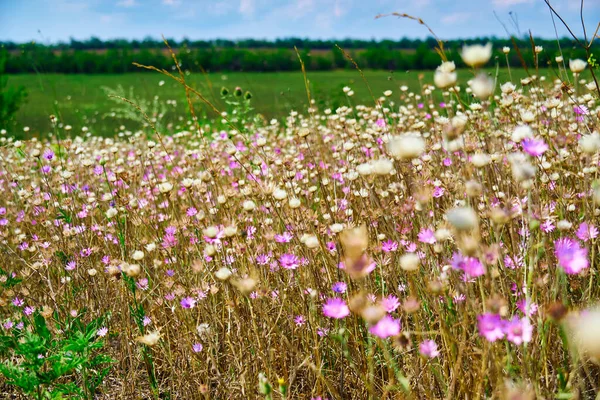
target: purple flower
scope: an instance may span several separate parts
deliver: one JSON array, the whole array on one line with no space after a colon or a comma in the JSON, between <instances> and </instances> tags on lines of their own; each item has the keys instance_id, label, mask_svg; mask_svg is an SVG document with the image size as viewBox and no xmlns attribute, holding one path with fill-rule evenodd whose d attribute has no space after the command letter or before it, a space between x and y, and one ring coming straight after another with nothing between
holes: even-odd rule
<instances>
[{"instance_id":1,"label":"purple flower","mask_svg":"<svg viewBox=\"0 0 600 400\"><path fill-rule=\"evenodd\" d=\"M190 309L194 307L196 303L196 301L194 298L190 297L184 297L180 302L181 307L185 309Z\"/></svg>"},{"instance_id":2,"label":"purple flower","mask_svg":"<svg viewBox=\"0 0 600 400\"><path fill-rule=\"evenodd\" d=\"M588 268L589 264L587 257L587 248L580 248L580 244L568 238L562 238L555 241L555 250L554 252L559 264L567 274L577 274L584 269Z\"/></svg>"},{"instance_id":3,"label":"purple flower","mask_svg":"<svg viewBox=\"0 0 600 400\"><path fill-rule=\"evenodd\" d=\"M142 278L138 280L136 284L137 288L141 290L145 290L148 288L148 284L149 282L147 278Z\"/></svg>"},{"instance_id":4,"label":"purple flower","mask_svg":"<svg viewBox=\"0 0 600 400\"><path fill-rule=\"evenodd\" d=\"M532 337L533 327L529 321L528 317L519 318L515 315L512 320L505 321L504 326L504 333L506 334L507 340L517 345L530 342Z\"/></svg>"},{"instance_id":5,"label":"purple flower","mask_svg":"<svg viewBox=\"0 0 600 400\"><path fill-rule=\"evenodd\" d=\"M374 325L369 328L369 332L374 335L378 337L383 339L387 338L391 336L395 336L399 335L400 331L400 321L391 317L388 315L386 315Z\"/></svg>"},{"instance_id":6,"label":"purple flower","mask_svg":"<svg viewBox=\"0 0 600 400\"><path fill-rule=\"evenodd\" d=\"M65 269L65 270L70 271L74 270L76 267L76 262L74 261L70 261L66 264Z\"/></svg>"},{"instance_id":7,"label":"purple flower","mask_svg":"<svg viewBox=\"0 0 600 400\"><path fill-rule=\"evenodd\" d=\"M531 156L538 157L548 150L548 146L543 139L533 138L525 138L522 142L522 146L524 151Z\"/></svg>"},{"instance_id":8,"label":"purple flower","mask_svg":"<svg viewBox=\"0 0 600 400\"><path fill-rule=\"evenodd\" d=\"M337 282L332 285L332 290L337 293L345 293L347 289L347 284L343 282Z\"/></svg>"},{"instance_id":9,"label":"purple flower","mask_svg":"<svg viewBox=\"0 0 600 400\"><path fill-rule=\"evenodd\" d=\"M100 337L104 337L108 332L108 328L104 327L103 327L99 329L98 330L96 334L96 335Z\"/></svg>"},{"instance_id":10,"label":"purple flower","mask_svg":"<svg viewBox=\"0 0 600 400\"><path fill-rule=\"evenodd\" d=\"M478 321L478 326L479 334L485 337L488 342L493 342L504 337L505 333L503 330L504 323L499 314L485 313L477 317Z\"/></svg>"},{"instance_id":11,"label":"purple flower","mask_svg":"<svg viewBox=\"0 0 600 400\"><path fill-rule=\"evenodd\" d=\"M194 344L193 344L192 348L195 353L198 353L202 351L203 349L203 345L200 343L196 343Z\"/></svg>"},{"instance_id":12,"label":"purple flower","mask_svg":"<svg viewBox=\"0 0 600 400\"><path fill-rule=\"evenodd\" d=\"M424 340L419 346L419 350L420 354L426 357L430 358L434 358L438 356L440 354L438 350L437 345L433 340Z\"/></svg>"},{"instance_id":13,"label":"purple flower","mask_svg":"<svg viewBox=\"0 0 600 400\"><path fill-rule=\"evenodd\" d=\"M382 243L382 251L387 253L396 251L398 247L398 243L394 241L390 240L388 240Z\"/></svg>"},{"instance_id":14,"label":"purple flower","mask_svg":"<svg viewBox=\"0 0 600 400\"><path fill-rule=\"evenodd\" d=\"M435 234L434 236L434 231L428 228L424 228L419 232L418 236L418 240L423 243L432 244L436 243Z\"/></svg>"},{"instance_id":15,"label":"purple flower","mask_svg":"<svg viewBox=\"0 0 600 400\"><path fill-rule=\"evenodd\" d=\"M399 298L393 295L388 295L390 296L384 297L381 301L381 306L389 313L395 311L400 305Z\"/></svg>"},{"instance_id":16,"label":"purple flower","mask_svg":"<svg viewBox=\"0 0 600 400\"><path fill-rule=\"evenodd\" d=\"M24 301L21 299L17 297L16 297L12 300L12 304L17 307L22 307L24 305Z\"/></svg>"},{"instance_id":17,"label":"purple flower","mask_svg":"<svg viewBox=\"0 0 600 400\"><path fill-rule=\"evenodd\" d=\"M306 322L306 318L304 316L300 315L299 315L294 318L295 325L296 324L298 326L303 326Z\"/></svg>"},{"instance_id":18,"label":"purple flower","mask_svg":"<svg viewBox=\"0 0 600 400\"><path fill-rule=\"evenodd\" d=\"M477 258L471 257L464 257L460 252L455 252L450 263L451 263L452 268L458 270L462 270L467 278L474 278L485 274L485 269L483 265Z\"/></svg>"},{"instance_id":19,"label":"purple flower","mask_svg":"<svg viewBox=\"0 0 600 400\"><path fill-rule=\"evenodd\" d=\"M278 243L286 243L290 242L293 237L293 235L287 231L280 235L278 234L277 233L274 237L275 241Z\"/></svg>"},{"instance_id":20,"label":"purple flower","mask_svg":"<svg viewBox=\"0 0 600 400\"><path fill-rule=\"evenodd\" d=\"M23 311L25 315L29 316L30 315L35 311L35 307L31 306L26 306Z\"/></svg>"},{"instance_id":21,"label":"purple flower","mask_svg":"<svg viewBox=\"0 0 600 400\"><path fill-rule=\"evenodd\" d=\"M590 225L584 222L580 224L578 229L576 233L576 236L581 240L585 242L594 239L598 236L598 232L597 228L593 225Z\"/></svg>"},{"instance_id":22,"label":"purple flower","mask_svg":"<svg viewBox=\"0 0 600 400\"><path fill-rule=\"evenodd\" d=\"M326 301L322 308L323 314L328 317L339 319L343 318L349 315L350 311L344 300L339 298L331 298Z\"/></svg>"},{"instance_id":23,"label":"purple flower","mask_svg":"<svg viewBox=\"0 0 600 400\"><path fill-rule=\"evenodd\" d=\"M300 261L296 255L287 253L280 256L279 261L280 265L285 269L295 269L299 266L300 262Z\"/></svg>"}]
</instances>

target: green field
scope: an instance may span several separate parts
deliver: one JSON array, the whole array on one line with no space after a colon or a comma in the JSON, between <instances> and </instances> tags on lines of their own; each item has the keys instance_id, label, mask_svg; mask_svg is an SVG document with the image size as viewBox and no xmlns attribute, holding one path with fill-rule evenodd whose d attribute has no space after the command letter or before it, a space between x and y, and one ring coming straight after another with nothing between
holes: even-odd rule
<instances>
[{"instance_id":1,"label":"green field","mask_svg":"<svg viewBox=\"0 0 600 400\"><path fill-rule=\"evenodd\" d=\"M59 75L55 74L31 75L9 75L9 86L25 86L28 93L27 103L21 108L16 118L16 125L10 130L19 136L36 136L48 132L50 128L49 117L52 113L58 115L63 123L73 126L73 132L79 132L80 127L87 126L94 134L113 135L123 123L127 129L137 129L136 124L111 117L111 110L118 105L108 97L102 87L115 89L120 85L128 92L132 89L134 97L151 100L157 95L161 101L176 100L176 106L169 105L165 118L166 122L172 122L174 127L181 123L179 117L188 115L184 92L179 84L157 73L133 73L116 75ZM280 117L293 110L306 111L307 100L303 77L299 72L267 73L192 74L187 77L191 85L206 95L220 110L224 106L219 95L220 89L224 86L231 90L238 86L253 93L252 105L256 111L269 118ZM348 85L356 92L351 101L355 104L373 104L371 97L359 73L353 70L327 72L312 72L308 74L312 97L320 108L339 106L348 102L341 89ZM390 72L386 71L364 71L375 97L381 96L384 91L389 89L395 92L392 98L400 93L399 86L406 85L415 91L422 83L433 84L433 71ZM471 71L459 71L459 80L463 85L472 75ZM526 75L524 70L512 70L513 82ZM215 114L198 101L196 106L212 118ZM508 80L508 71L499 70L500 83ZM21 134L24 126L31 128L27 135ZM164 80L164 86L158 84Z\"/></svg>"}]
</instances>

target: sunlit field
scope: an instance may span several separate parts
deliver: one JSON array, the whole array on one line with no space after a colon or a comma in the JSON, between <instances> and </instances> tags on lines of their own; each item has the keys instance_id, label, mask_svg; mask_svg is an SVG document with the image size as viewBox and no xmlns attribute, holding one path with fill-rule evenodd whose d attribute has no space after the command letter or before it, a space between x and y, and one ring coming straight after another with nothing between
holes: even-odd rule
<instances>
[{"instance_id":1,"label":"sunlit field","mask_svg":"<svg viewBox=\"0 0 600 400\"><path fill-rule=\"evenodd\" d=\"M18 132L5 132L0 143L0 398L170 399L591 399L600 386L600 328L598 260L600 185L598 169L600 147L598 89L584 60L561 63L537 72L480 70L490 59L491 49L476 45L463 50L463 60L473 68L456 73L453 63L443 63L435 73L365 72L368 87L357 71L308 74L306 87L302 74L248 74L210 75L212 90L202 76L190 76L190 107L182 84L160 73L119 76L21 76L10 78L30 86L30 103L20 112ZM118 125L110 125L108 113L119 115ZM119 82L127 89L114 91Z\"/></svg>"},{"instance_id":2,"label":"sunlit field","mask_svg":"<svg viewBox=\"0 0 600 400\"><path fill-rule=\"evenodd\" d=\"M126 119L115 117L112 112L118 106L107 95L107 89L117 90L120 86L128 97L153 103L156 95L166 125L170 124L170 131L182 128L188 114L185 93L177 83L153 73L131 73L114 75L84 75L32 74L8 76L8 87L25 87L28 93L27 104L17 113L15 130L24 138L43 135L52 130L48 119L51 114L60 115L63 125L70 125L75 131L87 126L96 135L114 136L122 125L131 130L138 129L142 126ZM226 107L221 98L220 91L223 86L231 91L238 87L251 92L253 96L252 104L255 111L270 119L285 117L292 110L305 113L307 106L307 97L303 78L301 72L281 72L277 73L236 73L190 74L186 78L190 85L201 92L220 108ZM353 104L374 104L373 100L359 73L353 69L328 72L309 72L308 77L312 96L321 109L350 105L342 90L344 86L352 86L355 93L352 99ZM378 96L386 90L391 89L399 93L399 88L404 85L417 92L423 84L431 84L433 71L368 71L364 74L374 94ZM216 115L198 100L194 99L198 111L211 120ZM522 69L513 68L510 73L515 80L527 77L527 73ZM505 67L499 69L498 76L501 83L509 79L509 71ZM542 69L540 74L551 77L559 74L556 69ZM474 75L468 70L459 70L459 77L465 81ZM23 127L29 127L28 133L20 133ZM488 73L495 75L496 70L488 69Z\"/></svg>"}]
</instances>

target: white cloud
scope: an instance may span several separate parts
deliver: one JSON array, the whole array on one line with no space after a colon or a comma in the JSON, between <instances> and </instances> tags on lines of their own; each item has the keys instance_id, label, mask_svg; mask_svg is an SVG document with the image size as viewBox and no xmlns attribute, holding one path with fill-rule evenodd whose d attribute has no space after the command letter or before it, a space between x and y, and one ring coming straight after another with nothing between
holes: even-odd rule
<instances>
[{"instance_id":1,"label":"white cloud","mask_svg":"<svg viewBox=\"0 0 600 400\"><path fill-rule=\"evenodd\" d=\"M452 25L465 22L470 18L472 14L468 12L455 12L442 17L441 22L446 25Z\"/></svg>"},{"instance_id":2,"label":"white cloud","mask_svg":"<svg viewBox=\"0 0 600 400\"><path fill-rule=\"evenodd\" d=\"M239 13L245 16L250 16L254 14L255 8L254 0L240 0L239 8L238 9Z\"/></svg>"}]
</instances>

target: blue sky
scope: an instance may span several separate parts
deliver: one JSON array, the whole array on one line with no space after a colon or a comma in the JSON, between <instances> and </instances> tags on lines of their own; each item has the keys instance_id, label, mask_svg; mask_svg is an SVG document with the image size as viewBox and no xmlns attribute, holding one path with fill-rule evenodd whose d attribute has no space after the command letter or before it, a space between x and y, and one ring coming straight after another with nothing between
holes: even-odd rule
<instances>
[{"instance_id":1,"label":"blue sky","mask_svg":"<svg viewBox=\"0 0 600 400\"><path fill-rule=\"evenodd\" d=\"M423 18L442 39L496 35L506 37L505 30L494 15L494 11L513 34L518 31L511 22L509 11L518 17L520 31L525 34L530 28L535 36L554 37L554 30L548 9L543 0L291 0L26 0L0 0L0 40L54 42L71 38L84 39L93 35L102 38L137 38L165 36L178 39L249 38L305 37L330 39L351 37L367 39L375 38L426 37L428 33L426 29L414 22L395 18L373 19L378 13L405 12ZM553 4L578 33L582 30L579 18L579 0L551 0ZM586 0L585 17L589 30L593 31L600 20L600 0ZM567 35L566 29L559 25L559 36Z\"/></svg>"}]
</instances>

